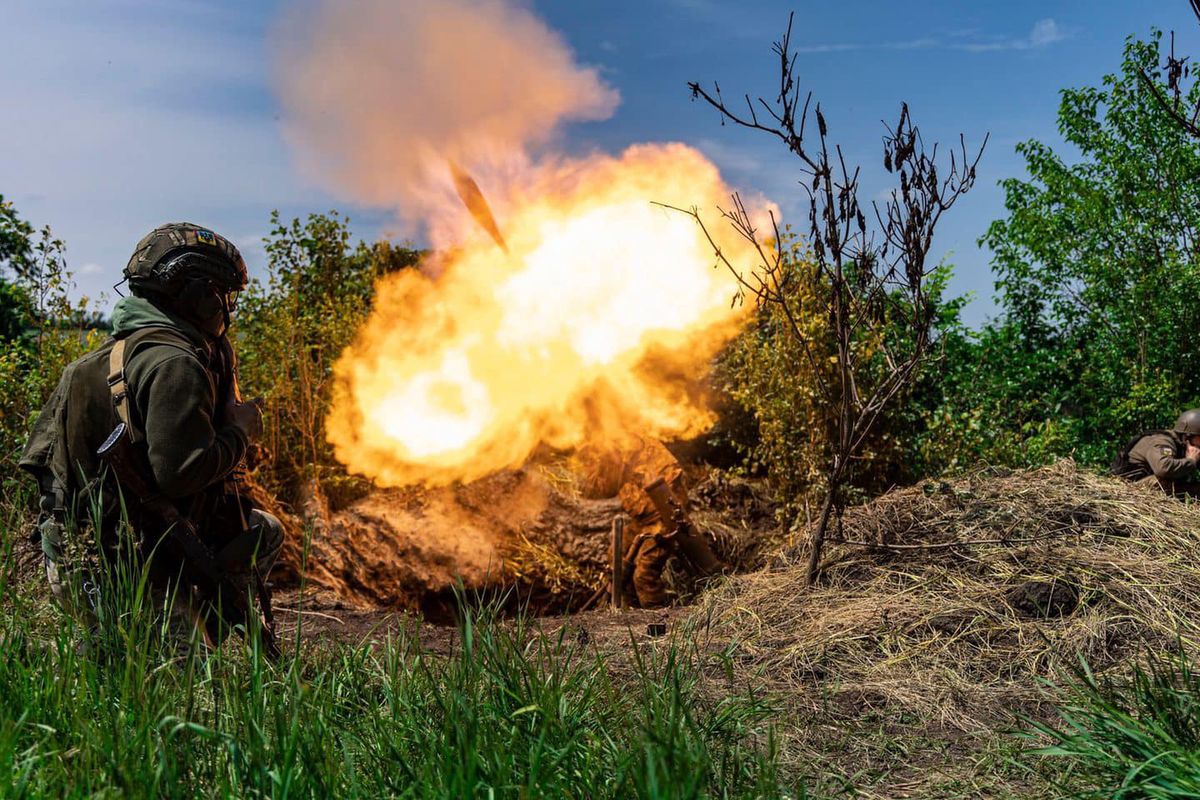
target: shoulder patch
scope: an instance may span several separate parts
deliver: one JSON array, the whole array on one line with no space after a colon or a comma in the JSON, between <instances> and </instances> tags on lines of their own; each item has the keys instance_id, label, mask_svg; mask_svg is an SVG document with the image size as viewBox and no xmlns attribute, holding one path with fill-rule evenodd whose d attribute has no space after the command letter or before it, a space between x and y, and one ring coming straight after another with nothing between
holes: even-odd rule
<instances>
[{"instance_id":1,"label":"shoulder patch","mask_svg":"<svg viewBox=\"0 0 1200 800\"><path fill-rule=\"evenodd\" d=\"M1168 446L1164 446L1160 448L1163 455L1169 457L1173 457L1174 453L1174 449Z\"/></svg>"},{"instance_id":2,"label":"shoulder patch","mask_svg":"<svg viewBox=\"0 0 1200 800\"><path fill-rule=\"evenodd\" d=\"M197 242L215 246L217 242L215 234L211 231L204 229L198 229L196 232Z\"/></svg>"}]
</instances>

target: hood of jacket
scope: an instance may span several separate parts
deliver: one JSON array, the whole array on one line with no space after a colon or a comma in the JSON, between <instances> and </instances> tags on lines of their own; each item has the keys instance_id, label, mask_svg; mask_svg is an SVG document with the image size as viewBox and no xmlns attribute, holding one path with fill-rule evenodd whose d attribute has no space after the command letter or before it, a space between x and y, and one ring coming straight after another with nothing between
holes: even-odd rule
<instances>
[{"instance_id":1,"label":"hood of jacket","mask_svg":"<svg viewBox=\"0 0 1200 800\"><path fill-rule=\"evenodd\" d=\"M134 296L129 296L120 300L115 307L111 318L112 326L112 335L116 338L123 338L138 329L150 326L171 328L179 331L197 345L207 350L211 347L211 341L196 327L179 316L164 309L145 298Z\"/></svg>"}]
</instances>

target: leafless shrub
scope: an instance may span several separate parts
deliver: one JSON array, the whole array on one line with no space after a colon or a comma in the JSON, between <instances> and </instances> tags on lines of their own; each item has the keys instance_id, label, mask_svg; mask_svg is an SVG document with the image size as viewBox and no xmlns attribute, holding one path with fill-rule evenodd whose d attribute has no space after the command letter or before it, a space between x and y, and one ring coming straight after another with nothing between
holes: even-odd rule
<instances>
[{"instance_id":1,"label":"leafless shrub","mask_svg":"<svg viewBox=\"0 0 1200 800\"><path fill-rule=\"evenodd\" d=\"M840 519L843 493L866 440L888 404L907 389L930 353L930 337L936 311L929 280L934 268L928 262L934 231L945 212L973 186L985 142L972 157L960 135L959 145L939 167L938 145L927 148L904 103L895 125L885 125L883 165L897 182L888 199L865 210L859 199L860 167L850 167L840 146L830 142L827 123L819 103L813 106L811 93L801 93L791 41L792 19L773 51L778 59L779 87L773 100L743 96L745 107L727 102L715 82L710 90L690 82L691 94L719 111L722 120L777 137L799 161L808 210L807 245L821 281L829 287L819 309L799 307L787 284L793 274L785 266L790 250L773 213L765 237L738 194L733 196L731 208L721 210L722 218L755 247L757 264L734 264L717 245L698 209L686 210L706 233L720 263L739 281L739 298L779 307L809 364L823 400L836 409L831 433L832 455L826 470L827 493L811 538L806 582L811 585L817 575L822 548L831 519ZM815 314L827 315L837 364L831 375L815 363L827 349L827 342L814 342L801 321Z\"/></svg>"}]
</instances>

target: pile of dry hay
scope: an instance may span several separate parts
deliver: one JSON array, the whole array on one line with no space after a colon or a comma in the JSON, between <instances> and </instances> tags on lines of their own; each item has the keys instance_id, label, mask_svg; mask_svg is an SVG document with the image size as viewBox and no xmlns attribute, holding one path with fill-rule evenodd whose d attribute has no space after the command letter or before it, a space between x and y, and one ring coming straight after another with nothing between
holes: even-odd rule
<instances>
[{"instance_id":1,"label":"pile of dry hay","mask_svg":"<svg viewBox=\"0 0 1200 800\"><path fill-rule=\"evenodd\" d=\"M1160 491L1083 471L1068 460L1039 470L1012 473L982 472L954 482L926 482L846 511L842 536L859 544L830 544L818 587L803 586L805 547L790 547L767 569L730 580L707 594L703 610L713 636L738 642L741 657L805 710L916 721L932 730L972 732L1005 725L1016 711L1039 715L1046 696L1043 679L1055 680L1082 655L1097 670L1128 661L1149 650L1196 645L1200 638L1200 507L1165 497Z\"/></svg>"}]
</instances>

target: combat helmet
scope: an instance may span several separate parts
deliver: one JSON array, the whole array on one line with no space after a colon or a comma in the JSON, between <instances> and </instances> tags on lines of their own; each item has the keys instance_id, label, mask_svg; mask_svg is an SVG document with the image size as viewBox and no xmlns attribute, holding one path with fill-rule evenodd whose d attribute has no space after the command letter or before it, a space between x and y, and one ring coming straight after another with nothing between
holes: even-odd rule
<instances>
[{"instance_id":1,"label":"combat helmet","mask_svg":"<svg viewBox=\"0 0 1200 800\"><path fill-rule=\"evenodd\" d=\"M1174 428L1174 432L1186 435L1200 435L1200 409L1190 409L1182 413L1177 420Z\"/></svg>"},{"instance_id":2,"label":"combat helmet","mask_svg":"<svg viewBox=\"0 0 1200 800\"><path fill-rule=\"evenodd\" d=\"M124 271L124 275L135 293L153 292L173 297L179 297L190 279L204 278L210 281L224 293L233 294L245 289L248 279L247 267L239 251L230 241L208 229L191 223L180 222L161 225L142 238L138 243Z\"/></svg>"}]
</instances>

